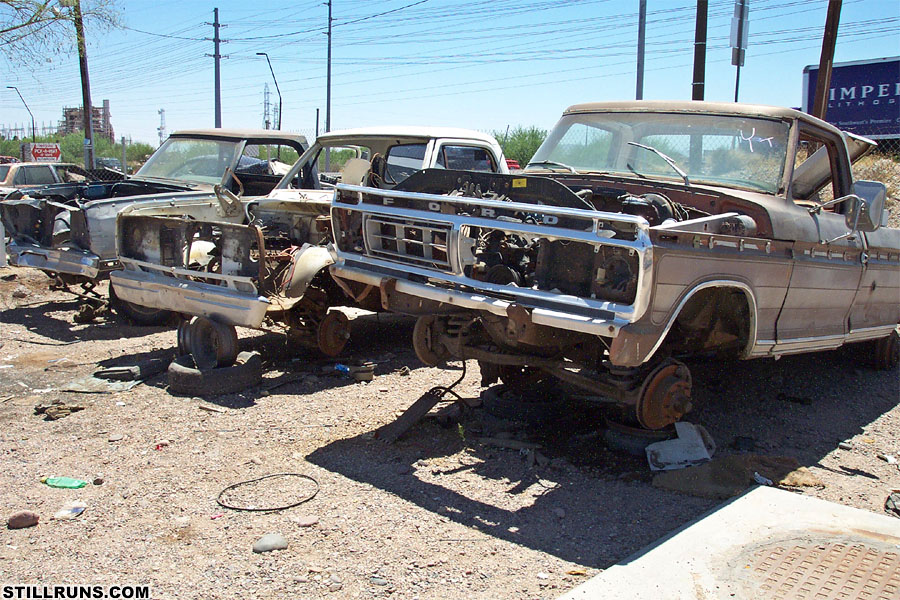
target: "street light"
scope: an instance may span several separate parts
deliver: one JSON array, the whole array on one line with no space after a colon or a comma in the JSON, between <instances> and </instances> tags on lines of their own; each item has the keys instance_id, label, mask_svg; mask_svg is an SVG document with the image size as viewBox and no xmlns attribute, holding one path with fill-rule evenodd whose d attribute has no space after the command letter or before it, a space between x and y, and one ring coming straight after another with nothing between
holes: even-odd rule
<instances>
[{"instance_id":1,"label":"street light","mask_svg":"<svg viewBox=\"0 0 900 600\"><path fill-rule=\"evenodd\" d=\"M276 130L281 130L282 115L282 98L278 84L268 54L264 52L257 52L256 54L261 56L265 56L272 75L279 98L279 110L277 124Z\"/></svg>"},{"instance_id":2,"label":"street light","mask_svg":"<svg viewBox=\"0 0 900 600\"><path fill-rule=\"evenodd\" d=\"M14 89L17 93L25 106L27 111L28 111L32 121L32 125L33 143L36 143L36 133L35 120L33 115L24 99L18 89L14 86L5 86L9 89Z\"/></svg>"}]
</instances>

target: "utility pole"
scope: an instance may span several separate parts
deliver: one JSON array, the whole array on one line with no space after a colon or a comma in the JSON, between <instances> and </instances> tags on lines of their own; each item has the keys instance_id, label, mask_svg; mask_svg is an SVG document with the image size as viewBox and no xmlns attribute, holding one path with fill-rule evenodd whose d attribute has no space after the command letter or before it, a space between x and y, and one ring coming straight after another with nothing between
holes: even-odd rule
<instances>
[{"instance_id":1,"label":"utility pole","mask_svg":"<svg viewBox=\"0 0 900 600\"><path fill-rule=\"evenodd\" d=\"M75 0L73 8L74 24L76 30L77 46L79 57L82 87L83 105L84 147L84 165L86 169L94 169L93 131L92 126L92 108L88 67L81 9L79 0Z\"/></svg>"},{"instance_id":2,"label":"utility pole","mask_svg":"<svg viewBox=\"0 0 900 600\"><path fill-rule=\"evenodd\" d=\"M820 60L815 91L815 95L812 115L824 120L826 113L833 62L834 53L842 4L842 0L829 0Z\"/></svg>"},{"instance_id":3,"label":"utility pole","mask_svg":"<svg viewBox=\"0 0 900 600\"><path fill-rule=\"evenodd\" d=\"M707 37L708 0L697 0L696 22L694 50L693 80L692 85L692 100L697 100L701 101L704 99L705 79L705 65Z\"/></svg>"},{"instance_id":4,"label":"utility pole","mask_svg":"<svg viewBox=\"0 0 900 600\"><path fill-rule=\"evenodd\" d=\"M319 136L319 130L320 114L320 110L318 107L316 110L316 118L315 135L317 139Z\"/></svg>"},{"instance_id":5,"label":"utility pole","mask_svg":"<svg viewBox=\"0 0 900 600\"><path fill-rule=\"evenodd\" d=\"M258 52L255 54L265 56L268 65L270 69L279 99L277 120L275 120L276 124L277 124L276 129L281 130L282 100L282 96L274 72L271 62L267 53L263 52Z\"/></svg>"},{"instance_id":6,"label":"utility pole","mask_svg":"<svg viewBox=\"0 0 900 600\"><path fill-rule=\"evenodd\" d=\"M637 70L636 89L635 100L643 100L643 86L644 72L645 50L646 14L646 0L639 0L638 42L637 51Z\"/></svg>"},{"instance_id":7,"label":"utility pole","mask_svg":"<svg viewBox=\"0 0 900 600\"><path fill-rule=\"evenodd\" d=\"M220 77L220 58L221 60L219 29L220 27L218 15L218 8L214 8L214 20L213 24L214 30L214 59L215 63L214 70L214 85L215 89L214 94L215 109L214 124L215 128L222 128L221 113L221 100Z\"/></svg>"},{"instance_id":8,"label":"utility pole","mask_svg":"<svg viewBox=\"0 0 900 600\"><path fill-rule=\"evenodd\" d=\"M160 116L160 125L158 128L159 141L160 145L164 142L167 136L165 118L165 109L159 109L158 113Z\"/></svg>"},{"instance_id":9,"label":"utility pole","mask_svg":"<svg viewBox=\"0 0 900 600\"><path fill-rule=\"evenodd\" d=\"M327 49L327 91L326 106L325 129L326 133L330 132L331 128L331 74L332 52L332 0L328 0L328 23L327 36L328 40ZM325 162L325 170L327 173L330 169L330 149L326 149Z\"/></svg>"},{"instance_id":10,"label":"utility pole","mask_svg":"<svg viewBox=\"0 0 900 600\"><path fill-rule=\"evenodd\" d=\"M332 0L328 0L327 4L328 8L328 25L327 36L328 40L327 53L327 91L326 108L325 133L330 132L331 128L331 87L332 39Z\"/></svg>"},{"instance_id":11,"label":"utility pole","mask_svg":"<svg viewBox=\"0 0 900 600\"><path fill-rule=\"evenodd\" d=\"M269 90L268 85L266 82L264 85L264 117L263 121L265 129L270 129L270 117Z\"/></svg>"},{"instance_id":12,"label":"utility pole","mask_svg":"<svg viewBox=\"0 0 900 600\"><path fill-rule=\"evenodd\" d=\"M14 89L17 93L22 101L31 118L32 124L32 129L33 143L36 143L36 131L35 120L33 114L16 86L5 86L9 89Z\"/></svg>"},{"instance_id":13,"label":"utility pole","mask_svg":"<svg viewBox=\"0 0 900 600\"><path fill-rule=\"evenodd\" d=\"M122 171L124 175L128 173L127 163L126 140L125 136L121 136L122 154Z\"/></svg>"},{"instance_id":14,"label":"utility pole","mask_svg":"<svg viewBox=\"0 0 900 600\"><path fill-rule=\"evenodd\" d=\"M734 102L738 102L739 92L740 70L744 63L747 45L748 29L748 13L749 11L748 0L735 0L734 15L732 21L731 46L732 46L732 64L736 66L736 72Z\"/></svg>"}]
</instances>

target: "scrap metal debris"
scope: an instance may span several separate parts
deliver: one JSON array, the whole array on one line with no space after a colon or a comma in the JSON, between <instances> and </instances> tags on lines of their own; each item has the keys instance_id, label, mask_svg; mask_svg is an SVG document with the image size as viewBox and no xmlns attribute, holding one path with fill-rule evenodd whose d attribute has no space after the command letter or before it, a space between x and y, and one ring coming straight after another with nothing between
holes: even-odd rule
<instances>
[{"instance_id":1,"label":"scrap metal debris","mask_svg":"<svg viewBox=\"0 0 900 600\"><path fill-rule=\"evenodd\" d=\"M97 378L113 381L140 381L161 373L167 369L170 361L165 359L156 359L134 365L118 366L108 368L100 369L94 372L93 376Z\"/></svg>"},{"instance_id":2,"label":"scrap metal debris","mask_svg":"<svg viewBox=\"0 0 900 600\"><path fill-rule=\"evenodd\" d=\"M891 494L889 494L885 502L884 507L887 512L893 516L900 518L900 490L893 490Z\"/></svg>"},{"instance_id":3,"label":"scrap metal debris","mask_svg":"<svg viewBox=\"0 0 900 600\"><path fill-rule=\"evenodd\" d=\"M79 404L71 403L61 400L57 400L50 403L40 403L34 406L34 415L45 415L45 420L50 421L57 420L68 416L72 413L84 410L86 406Z\"/></svg>"},{"instance_id":4,"label":"scrap metal debris","mask_svg":"<svg viewBox=\"0 0 900 600\"><path fill-rule=\"evenodd\" d=\"M675 422L675 427L677 435L675 439L665 440L651 444L646 447L646 455L651 471L663 471L679 469L700 464L709 461L715 452L716 446L710 434L702 426L686 422Z\"/></svg>"},{"instance_id":5,"label":"scrap metal debris","mask_svg":"<svg viewBox=\"0 0 900 600\"><path fill-rule=\"evenodd\" d=\"M387 443L393 443L404 433L419 421L435 406L441 401L443 394L430 389L424 394L403 413L398 419L379 428L375 433L375 437Z\"/></svg>"},{"instance_id":6,"label":"scrap metal debris","mask_svg":"<svg viewBox=\"0 0 900 600\"><path fill-rule=\"evenodd\" d=\"M111 393L130 390L140 384L141 380L123 381L113 381L105 379L101 379L92 375L89 375L70 382L61 388L60 391L78 393Z\"/></svg>"},{"instance_id":7,"label":"scrap metal debris","mask_svg":"<svg viewBox=\"0 0 900 600\"><path fill-rule=\"evenodd\" d=\"M880 453L876 457L890 464L898 464L897 458L892 455Z\"/></svg>"}]
</instances>

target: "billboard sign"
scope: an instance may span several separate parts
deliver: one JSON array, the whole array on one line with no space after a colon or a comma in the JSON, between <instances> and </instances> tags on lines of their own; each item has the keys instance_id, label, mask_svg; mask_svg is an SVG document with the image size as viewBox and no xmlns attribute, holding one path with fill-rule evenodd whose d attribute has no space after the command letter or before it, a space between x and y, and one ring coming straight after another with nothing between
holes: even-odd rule
<instances>
[{"instance_id":1,"label":"billboard sign","mask_svg":"<svg viewBox=\"0 0 900 600\"><path fill-rule=\"evenodd\" d=\"M833 65L825 120L841 129L875 139L900 137L900 56L872 60L837 63ZM819 67L815 65L805 67L803 73L803 110L808 113L812 110Z\"/></svg>"},{"instance_id":2,"label":"billboard sign","mask_svg":"<svg viewBox=\"0 0 900 600\"><path fill-rule=\"evenodd\" d=\"M60 145L57 143L27 143L22 145L22 150L23 160L27 162L59 162L61 155Z\"/></svg>"}]
</instances>

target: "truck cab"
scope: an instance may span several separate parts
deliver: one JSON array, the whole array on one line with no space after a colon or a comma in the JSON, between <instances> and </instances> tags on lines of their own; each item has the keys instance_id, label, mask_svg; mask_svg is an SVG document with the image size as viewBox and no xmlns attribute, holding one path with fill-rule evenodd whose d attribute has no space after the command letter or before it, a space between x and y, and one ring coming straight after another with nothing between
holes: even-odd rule
<instances>
[{"instance_id":1,"label":"truck cab","mask_svg":"<svg viewBox=\"0 0 900 600\"><path fill-rule=\"evenodd\" d=\"M332 271L336 278L380 288L383 308L419 316L412 344L423 363L438 364L449 358L478 358L485 386L499 378L514 388L554 377L612 405L626 421L656 430L672 424L690 409L691 376L684 359L699 356L754 358L835 348L845 343L871 341L885 366L897 364L900 284L900 230L886 227L884 184L853 180L850 165L875 145L796 110L756 105L641 101L574 105L567 110L522 173L509 176L424 170L390 190L339 185L332 208L336 259Z\"/></svg>"}]
</instances>

